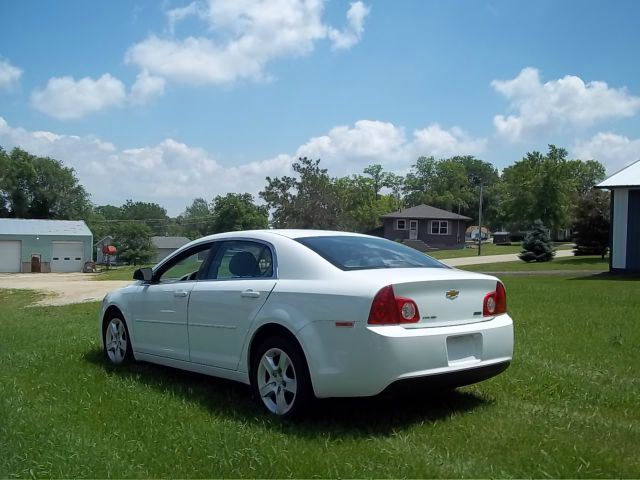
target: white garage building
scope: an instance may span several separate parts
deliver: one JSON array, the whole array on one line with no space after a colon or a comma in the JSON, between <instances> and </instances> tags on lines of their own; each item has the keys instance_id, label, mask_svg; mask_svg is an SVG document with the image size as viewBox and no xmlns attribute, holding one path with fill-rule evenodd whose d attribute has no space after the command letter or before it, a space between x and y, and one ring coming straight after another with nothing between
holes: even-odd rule
<instances>
[{"instance_id":1,"label":"white garage building","mask_svg":"<svg viewBox=\"0 0 640 480\"><path fill-rule=\"evenodd\" d=\"M596 188L611 190L611 223L610 246L610 271L621 271L636 272L640 271L640 159L605 180L596 186Z\"/></svg>"},{"instance_id":2,"label":"white garage building","mask_svg":"<svg viewBox=\"0 0 640 480\"><path fill-rule=\"evenodd\" d=\"M10 219L2 218L0 222L0 272L81 272L85 262L92 260L92 234L84 221L17 219Z\"/></svg>"}]
</instances>

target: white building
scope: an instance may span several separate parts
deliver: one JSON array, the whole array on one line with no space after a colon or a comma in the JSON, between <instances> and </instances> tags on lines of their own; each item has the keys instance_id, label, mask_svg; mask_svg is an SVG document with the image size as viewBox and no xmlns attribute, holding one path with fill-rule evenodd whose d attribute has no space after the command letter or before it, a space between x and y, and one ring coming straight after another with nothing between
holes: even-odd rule
<instances>
[{"instance_id":1,"label":"white building","mask_svg":"<svg viewBox=\"0 0 640 480\"><path fill-rule=\"evenodd\" d=\"M640 159L605 180L595 187L611 191L611 223L610 246L610 271L640 271Z\"/></svg>"}]
</instances>

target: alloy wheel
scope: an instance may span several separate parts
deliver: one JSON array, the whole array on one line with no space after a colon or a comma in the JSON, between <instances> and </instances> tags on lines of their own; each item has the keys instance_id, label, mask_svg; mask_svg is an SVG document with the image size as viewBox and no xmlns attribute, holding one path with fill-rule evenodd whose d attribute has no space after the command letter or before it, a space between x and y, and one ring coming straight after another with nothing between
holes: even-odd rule
<instances>
[{"instance_id":1,"label":"alloy wheel","mask_svg":"<svg viewBox=\"0 0 640 480\"><path fill-rule=\"evenodd\" d=\"M108 323L105 333L105 346L108 359L115 364L121 364L125 360L127 353L128 340L127 337L127 331L123 321L120 318L114 317Z\"/></svg>"},{"instance_id":2,"label":"alloy wheel","mask_svg":"<svg viewBox=\"0 0 640 480\"><path fill-rule=\"evenodd\" d=\"M260 360L257 373L257 386L260 397L269 411L277 415L285 415L291 410L295 403L297 391L297 380L295 367L291 359L284 350L277 348L271 348L265 352Z\"/></svg>"}]
</instances>

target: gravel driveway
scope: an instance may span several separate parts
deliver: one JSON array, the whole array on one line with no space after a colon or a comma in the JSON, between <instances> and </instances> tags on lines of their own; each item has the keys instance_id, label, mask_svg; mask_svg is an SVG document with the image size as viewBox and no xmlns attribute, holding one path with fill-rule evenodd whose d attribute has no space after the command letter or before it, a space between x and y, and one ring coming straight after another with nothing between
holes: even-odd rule
<instances>
[{"instance_id":1,"label":"gravel driveway","mask_svg":"<svg viewBox=\"0 0 640 480\"><path fill-rule=\"evenodd\" d=\"M48 273L44 274L30 273L22 274L0 274L0 289L30 289L43 291L48 294L47 297L38 302L37 305L62 305L92 301L100 301L108 292L131 283L130 281L93 281L94 274L72 273Z\"/></svg>"}]
</instances>

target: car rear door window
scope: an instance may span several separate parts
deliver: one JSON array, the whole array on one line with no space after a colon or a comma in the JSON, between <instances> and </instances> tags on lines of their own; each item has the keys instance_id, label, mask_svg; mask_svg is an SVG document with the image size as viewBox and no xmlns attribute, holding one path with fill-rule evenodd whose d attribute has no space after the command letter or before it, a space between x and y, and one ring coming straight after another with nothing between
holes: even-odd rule
<instances>
[{"instance_id":1,"label":"car rear door window","mask_svg":"<svg viewBox=\"0 0 640 480\"><path fill-rule=\"evenodd\" d=\"M219 280L257 278L274 278L273 254L269 245L257 242L238 240L224 241L217 249L214 257L209 266L204 278L212 280Z\"/></svg>"}]
</instances>

